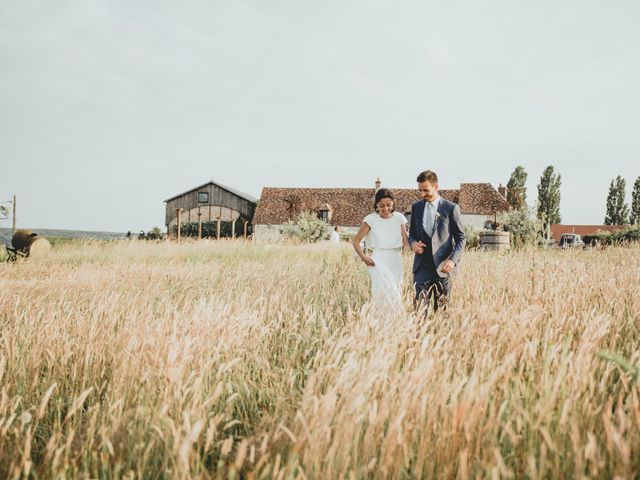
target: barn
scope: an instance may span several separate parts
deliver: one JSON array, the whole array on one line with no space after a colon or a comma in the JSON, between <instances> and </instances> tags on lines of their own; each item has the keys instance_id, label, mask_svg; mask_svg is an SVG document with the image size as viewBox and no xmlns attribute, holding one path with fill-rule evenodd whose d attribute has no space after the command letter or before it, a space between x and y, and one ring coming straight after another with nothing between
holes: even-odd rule
<instances>
[{"instance_id":1,"label":"barn","mask_svg":"<svg viewBox=\"0 0 640 480\"><path fill-rule=\"evenodd\" d=\"M178 224L183 225L187 223L198 223L200 233L202 223L213 222L217 223L217 236L220 237L224 226L228 226L232 236L248 236L251 232L257 198L212 180L206 183L174 196L164 201L166 205L165 222L168 238L174 238L178 236Z\"/></svg>"},{"instance_id":2,"label":"barn","mask_svg":"<svg viewBox=\"0 0 640 480\"><path fill-rule=\"evenodd\" d=\"M289 221L295 221L300 213L306 211L315 213L333 226L340 226L343 231L353 233L360 227L363 218L373 210L373 201L376 190L382 185L378 178L374 188L286 188L264 187L254 217L254 239L259 242L275 242L281 240L281 226ZM462 183L459 189L438 190L442 197L459 205L463 224L480 230L488 220L495 221L498 214L508 211L510 207L506 200L506 188L501 186L498 191L489 183ZM412 204L420 199L417 189L391 188L396 198L396 209L409 217Z\"/></svg>"}]
</instances>

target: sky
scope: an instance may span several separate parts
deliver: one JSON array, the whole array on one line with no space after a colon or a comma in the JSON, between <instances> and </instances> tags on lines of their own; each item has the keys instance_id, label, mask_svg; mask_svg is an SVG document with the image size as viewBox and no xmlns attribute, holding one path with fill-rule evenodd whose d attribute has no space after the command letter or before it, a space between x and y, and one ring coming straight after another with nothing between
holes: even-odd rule
<instances>
[{"instance_id":1,"label":"sky","mask_svg":"<svg viewBox=\"0 0 640 480\"><path fill-rule=\"evenodd\" d=\"M550 164L562 176L561 211L563 224L602 224L609 184L618 174L626 179L629 203L633 183L640 174L640 3L634 0L586 0L486 1L276 0L234 1L0 0L0 203L16 195L18 227L119 231L164 228L164 200L212 179L259 198L262 187L372 187L377 176L387 188L414 188L416 174L428 168L439 173L441 189L458 188L461 182L506 183L516 166L522 165L528 174L527 201L534 205L541 172Z\"/></svg>"}]
</instances>

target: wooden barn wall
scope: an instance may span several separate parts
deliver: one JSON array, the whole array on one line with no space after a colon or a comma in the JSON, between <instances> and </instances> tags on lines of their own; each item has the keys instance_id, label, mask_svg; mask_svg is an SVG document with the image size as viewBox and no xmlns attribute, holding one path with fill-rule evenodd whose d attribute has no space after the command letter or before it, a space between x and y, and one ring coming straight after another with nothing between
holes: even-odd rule
<instances>
[{"instance_id":1,"label":"wooden barn wall","mask_svg":"<svg viewBox=\"0 0 640 480\"><path fill-rule=\"evenodd\" d=\"M234 210L252 219L253 212L255 208L255 204L234 194L214 185L207 185L205 187L188 192L181 196L171 200L166 204L165 225L169 225L171 221L176 218L176 209L181 208L186 212L181 221L186 223L192 221L197 221L197 218L189 218L188 213L191 209L200 205L203 209L211 206L211 208L218 206L226 207ZM206 190L209 194L209 204L199 204L197 200L197 193Z\"/></svg>"}]
</instances>

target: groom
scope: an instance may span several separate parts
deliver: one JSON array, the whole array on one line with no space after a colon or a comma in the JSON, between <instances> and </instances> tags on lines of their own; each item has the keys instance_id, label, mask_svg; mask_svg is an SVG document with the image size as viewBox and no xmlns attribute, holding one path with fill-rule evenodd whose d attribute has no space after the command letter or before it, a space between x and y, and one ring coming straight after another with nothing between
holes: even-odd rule
<instances>
[{"instance_id":1,"label":"groom","mask_svg":"<svg viewBox=\"0 0 640 480\"><path fill-rule=\"evenodd\" d=\"M438 193L438 178L435 172L427 170L419 174L417 178L419 192L422 199L412 205L409 238L410 245L415 254L413 266L414 283L416 292L415 299L416 307L424 302L428 308L432 301L436 312L440 305L445 307L451 288L451 274L460 260L466 240L460 218L460 209L458 205L442 198Z\"/></svg>"}]
</instances>

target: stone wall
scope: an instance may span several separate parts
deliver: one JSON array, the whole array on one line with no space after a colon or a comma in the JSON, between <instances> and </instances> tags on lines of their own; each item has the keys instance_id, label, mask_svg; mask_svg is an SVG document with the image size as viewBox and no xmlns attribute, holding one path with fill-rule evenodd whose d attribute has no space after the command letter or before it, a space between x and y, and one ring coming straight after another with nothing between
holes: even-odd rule
<instances>
[{"instance_id":1,"label":"stone wall","mask_svg":"<svg viewBox=\"0 0 640 480\"><path fill-rule=\"evenodd\" d=\"M488 220L493 221L493 216L489 215L462 214L461 215L461 221L464 226L470 227L477 230L482 230L484 227L484 223Z\"/></svg>"},{"instance_id":2,"label":"stone wall","mask_svg":"<svg viewBox=\"0 0 640 480\"><path fill-rule=\"evenodd\" d=\"M254 241L257 243L272 243L279 242L282 238L282 237L279 225L255 225L253 233Z\"/></svg>"}]
</instances>

